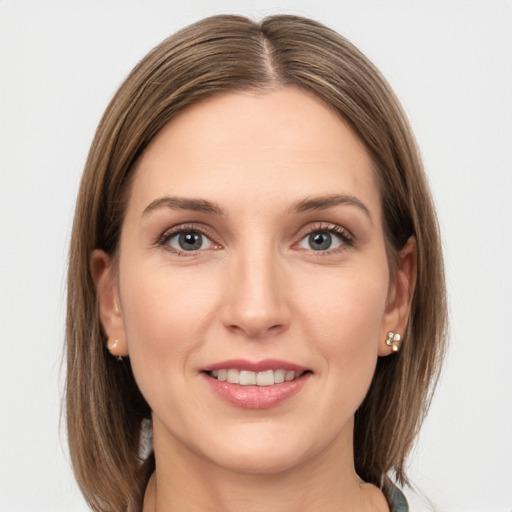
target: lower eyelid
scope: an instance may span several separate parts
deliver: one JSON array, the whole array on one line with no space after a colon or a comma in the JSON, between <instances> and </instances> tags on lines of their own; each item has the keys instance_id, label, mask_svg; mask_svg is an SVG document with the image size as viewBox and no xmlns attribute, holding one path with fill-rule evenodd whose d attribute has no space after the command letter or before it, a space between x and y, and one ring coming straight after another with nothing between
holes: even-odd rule
<instances>
[{"instance_id":1,"label":"lower eyelid","mask_svg":"<svg viewBox=\"0 0 512 512\"><path fill-rule=\"evenodd\" d=\"M335 231L321 230L315 230L301 238L298 245L303 249L312 251L316 253L324 253L329 252L331 253L347 246L351 245L351 240L339 233ZM327 233L335 239L334 243L335 247L329 247L323 250L321 249L316 249L309 247L305 247L301 244L308 244L308 238L315 233Z\"/></svg>"},{"instance_id":2,"label":"lower eyelid","mask_svg":"<svg viewBox=\"0 0 512 512\"><path fill-rule=\"evenodd\" d=\"M170 246L177 251L191 252L195 252L208 249L214 246L214 242L208 237L202 233L197 231L188 231L179 231L173 234L167 238L166 244ZM184 233L192 233L190 232L196 233L202 237L201 244L201 248L188 251L180 247L176 247L170 243L174 238L179 245L179 237Z\"/></svg>"},{"instance_id":3,"label":"lower eyelid","mask_svg":"<svg viewBox=\"0 0 512 512\"><path fill-rule=\"evenodd\" d=\"M197 226L190 224L192 225L187 225L177 226L164 232L156 241L157 245L162 246L168 246L174 251L194 253L195 252L206 250L213 248L219 248L222 246L215 241L214 237L206 230L199 226ZM187 251L173 247L169 243L169 241L183 233L189 233L194 232L200 235L209 242L209 247L199 249L195 251Z\"/></svg>"},{"instance_id":4,"label":"lower eyelid","mask_svg":"<svg viewBox=\"0 0 512 512\"><path fill-rule=\"evenodd\" d=\"M169 250L175 253L182 253L190 255L203 251L214 249L221 249L222 247L209 232L202 227L193 224L187 225L177 226L166 231L156 240L157 245L162 246L167 246ZM308 230L303 232L299 241L296 246L312 234L316 232L321 232L328 233L339 239L339 246L332 248L328 248L324 250L315 250L311 248L302 248L305 250L309 250L319 255L339 251L354 245L354 238L348 230L339 226L328 224L319 224ZM179 248L171 246L169 243L173 238L188 232L194 232L199 234L204 238L207 243L207 247L202 247L199 249L189 251Z\"/></svg>"}]
</instances>

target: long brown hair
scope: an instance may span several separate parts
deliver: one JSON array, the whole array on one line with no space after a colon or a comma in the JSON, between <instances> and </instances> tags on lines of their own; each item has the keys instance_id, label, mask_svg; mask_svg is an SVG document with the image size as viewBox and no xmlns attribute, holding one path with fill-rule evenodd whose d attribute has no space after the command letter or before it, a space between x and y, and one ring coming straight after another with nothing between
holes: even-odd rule
<instances>
[{"instance_id":1,"label":"long brown hair","mask_svg":"<svg viewBox=\"0 0 512 512\"><path fill-rule=\"evenodd\" d=\"M339 34L314 21L294 16L272 16L258 23L243 17L224 15L208 18L186 28L161 43L140 62L117 91L102 118L87 159L76 207L69 259L67 317L67 422L71 456L76 478L88 503L96 511L137 510L149 475L140 454L141 424L151 413L135 382L128 357L120 364L110 356L99 320L95 290L89 267L89 257L96 247L116 256L130 177L135 162L155 135L175 114L202 98L227 91L264 90L293 84L317 95L351 125L371 155L382 197L384 229L391 269L396 255L410 236L415 236L418 254L417 285L401 352L379 359L370 391L356 413L354 445L356 470L362 479L379 485L390 470L401 483L407 481L403 466L430 402L444 350L446 323L445 289L441 248L434 208L415 142L402 109L385 80L364 55Z\"/></svg>"}]
</instances>

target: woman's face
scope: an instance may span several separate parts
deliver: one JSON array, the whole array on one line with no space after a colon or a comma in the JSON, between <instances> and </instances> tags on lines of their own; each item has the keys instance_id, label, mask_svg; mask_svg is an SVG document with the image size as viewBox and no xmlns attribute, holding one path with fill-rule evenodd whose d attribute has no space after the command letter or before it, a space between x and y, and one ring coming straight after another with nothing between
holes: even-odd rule
<instances>
[{"instance_id":1,"label":"woman's face","mask_svg":"<svg viewBox=\"0 0 512 512\"><path fill-rule=\"evenodd\" d=\"M261 94L233 93L212 97L184 111L161 130L137 163L122 230L118 273L106 255L95 253L102 319L109 337L119 339L118 352L129 355L135 378L153 412L155 449L241 472L280 471L313 459L352 451L353 416L370 386L378 356L392 352L385 344L387 331L404 329L406 318L400 292L390 281L382 224L380 195L367 151L347 125L321 101L299 89L289 87ZM118 301L119 313L111 304Z\"/></svg>"}]
</instances>

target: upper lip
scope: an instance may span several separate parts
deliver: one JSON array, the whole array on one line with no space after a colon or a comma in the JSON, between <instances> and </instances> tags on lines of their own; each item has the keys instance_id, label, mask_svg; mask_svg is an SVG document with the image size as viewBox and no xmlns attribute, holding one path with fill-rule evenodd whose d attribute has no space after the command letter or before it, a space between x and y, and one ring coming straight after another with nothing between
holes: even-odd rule
<instances>
[{"instance_id":1,"label":"upper lip","mask_svg":"<svg viewBox=\"0 0 512 512\"><path fill-rule=\"evenodd\" d=\"M308 370L308 369L300 365L286 361L274 359L267 359L255 362L243 359L232 359L211 364L204 368L203 371L208 372L215 370L228 369L234 369L258 372L281 369L303 373Z\"/></svg>"}]
</instances>

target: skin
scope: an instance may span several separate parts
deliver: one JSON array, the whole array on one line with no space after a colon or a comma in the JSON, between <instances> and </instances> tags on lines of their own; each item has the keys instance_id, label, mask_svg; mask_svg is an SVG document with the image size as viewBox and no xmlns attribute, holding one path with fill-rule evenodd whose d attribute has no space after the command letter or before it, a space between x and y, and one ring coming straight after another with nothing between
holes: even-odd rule
<instances>
[{"instance_id":1,"label":"skin","mask_svg":"<svg viewBox=\"0 0 512 512\"><path fill-rule=\"evenodd\" d=\"M321 101L301 89L286 87L263 93L229 93L204 100L177 116L158 134L137 163L122 230L118 263L98 249L90 259L98 294L101 317L113 355L129 356L137 382L153 412L156 470L147 489L144 510L225 511L322 511L389 510L380 490L361 481L354 471L353 442L353 416L368 390L378 357L392 353L385 341L388 330L403 333L407 323L416 270L415 242L411 239L398 256L396 275L390 276L382 224L380 195L367 151L349 127ZM201 369L215 362L239 358L253 361L274 358L301 365L312 372L301 391L273 408L252 410L235 406L220 399L206 384ZM199 211L154 202L166 197L207 201L223 212ZM179 230L204 233L202 249L187 252L179 243ZM345 197L345 202L302 210L296 206L314 198L331 198L335 194ZM325 235L333 229L330 248L314 251L309 234Z\"/></svg>"}]
</instances>

